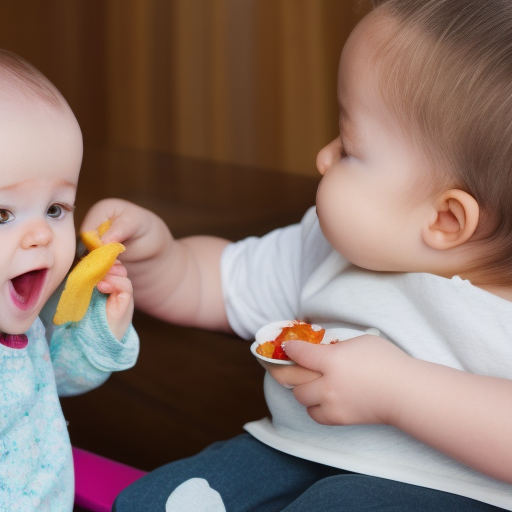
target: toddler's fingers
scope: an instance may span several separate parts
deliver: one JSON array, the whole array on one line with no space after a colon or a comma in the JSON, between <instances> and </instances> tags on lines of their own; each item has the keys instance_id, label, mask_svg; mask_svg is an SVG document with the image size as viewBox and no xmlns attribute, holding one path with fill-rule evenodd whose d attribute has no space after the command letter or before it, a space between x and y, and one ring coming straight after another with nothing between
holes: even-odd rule
<instances>
[{"instance_id":1,"label":"toddler's fingers","mask_svg":"<svg viewBox=\"0 0 512 512\"><path fill-rule=\"evenodd\" d=\"M107 232L102 236L103 243L116 242L122 242L132 237L136 232L135 224L131 219L133 207L129 202L119 199L104 199L95 204L87 213L81 226L80 231L89 231L97 229L99 225L108 220L111 220L111 225Z\"/></svg>"},{"instance_id":2,"label":"toddler's fingers","mask_svg":"<svg viewBox=\"0 0 512 512\"><path fill-rule=\"evenodd\" d=\"M88 211L85 216L79 231L90 231L95 230L105 221L115 218L116 214L117 200L105 199L94 204Z\"/></svg>"},{"instance_id":3,"label":"toddler's fingers","mask_svg":"<svg viewBox=\"0 0 512 512\"><path fill-rule=\"evenodd\" d=\"M102 293L107 294L111 294L115 292L115 290L114 286L107 281L103 280L99 282L98 282L96 286L98 290Z\"/></svg>"},{"instance_id":4,"label":"toddler's fingers","mask_svg":"<svg viewBox=\"0 0 512 512\"><path fill-rule=\"evenodd\" d=\"M123 277L127 277L128 273L124 265L118 260L116 260L116 261L107 274L108 275L118 276Z\"/></svg>"},{"instance_id":5,"label":"toddler's fingers","mask_svg":"<svg viewBox=\"0 0 512 512\"><path fill-rule=\"evenodd\" d=\"M297 340L291 340L283 344L283 348L288 357L303 367L322 373L322 364L325 354L325 349L329 348L329 345L319 345Z\"/></svg>"},{"instance_id":6,"label":"toddler's fingers","mask_svg":"<svg viewBox=\"0 0 512 512\"><path fill-rule=\"evenodd\" d=\"M108 297L106 305L107 320L110 328L116 339L121 340L129 327L133 315L134 305L133 296L129 293L123 292L118 294L112 294Z\"/></svg>"},{"instance_id":7,"label":"toddler's fingers","mask_svg":"<svg viewBox=\"0 0 512 512\"><path fill-rule=\"evenodd\" d=\"M306 383L316 379L321 376L321 374L298 365L288 366L283 366L270 363L266 366L265 361L263 365L276 381L283 386L287 388L293 388L298 385Z\"/></svg>"},{"instance_id":8,"label":"toddler's fingers","mask_svg":"<svg viewBox=\"0 0 512 512\"><path fill-rule=\"evenodd\" d=\"M318 381L314 382L311 382L296 386L293 391L295 397L297 401L306 407L309 407L320 404L322 400L324 389L325 384L321 382L320 386Z\"/></svg>"},{"instance_id":9,"label":"toddler's fingers","mask_svg":"<svg viewBox=\"0 0 512 512\"><path fill-rule=\"evenodd\" d=\"M133 296L133 289L131 281L126 277L109 274L107 274L104 279L97 284L97 287L100 292L108 294L119 294L126 293Z\"/></svg>"},{"instance_id":10,"label":"toddler's fingers","mask_svg":"<svg viewBox=\"0 0 512 512\"><path fill-rule=\"evenodd\" d=\"M126 292L116 294L112 294L107 300L107 316L117 319L123 316L127 312L131 312L133 305L132 295Z\"/></svg>"},{"instance_id":11,"label":"toddler's fingers","mask_svg":"<svg viewBox=\"0 0 512 512\"><path fill-rule=\"evenodd\" d=\"M109 322L117 323L121 318L127 317L127 319L131 319L131 315L133 312L133 300L132 295L126 292L123 292L118 294L112 294L108 297L106 306L107 310L107 315Z\"/></svg>"}]
</instances>

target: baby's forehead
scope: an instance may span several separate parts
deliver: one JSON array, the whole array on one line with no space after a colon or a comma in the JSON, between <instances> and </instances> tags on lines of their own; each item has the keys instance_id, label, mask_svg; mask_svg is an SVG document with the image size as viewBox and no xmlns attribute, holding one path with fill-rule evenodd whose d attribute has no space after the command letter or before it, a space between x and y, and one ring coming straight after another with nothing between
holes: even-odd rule
<instances>
[{"instance_id":1,"label":"baby's forehead","mask_svg":"<svg viewBox=\"0 0 512 512\"><path fill-rule=\"evenodd\" d=\"M8 82L2 82L0 77L0 112L2 129L5 129L24 126L23 133L27 129L26 135L28 138L30 131L28 127L33 123L42 124L49 126L57 123L61 124L65 120L70 120L74 122L74 116L66 102L49 98L45 95L31 89L27 89Z\"/></svg>"},{"instance_id":2,"label":"baby's forehead","mask_svg":"<svg viewBox=\"0 0 512 512\"><path fill-rule=\"evenodd\" d=\"M395 22L390 16L386 16L378 11L373 11L362 19L356 26L351 33L344 46L340 57L339 74L339 79L346 75L350 75L352 80L362 82L362 85L369 85L367 82L386 79L382 76L383 60L382 49L386 47L395 28ZM396 52L397 48L395 47L394 52L397 58L400 58Z\"/></svg>"},{"instance_id":3,"label":"baby's forehead","mask_svg":"<svg viewBox=\"0 0 512 512\"><path fill-rule=\"evenodd\" d=\"M338 82L338 93L340 104L344 104L344 96L348 88L364 99L361 103L372 109L379 108L383 102L384 98L380 91L387 80L386 67L379 53L379 48L385 45L391 31L394 27L393 20L375 11L368 15L358 24L350 35L343 49L340 59Z\"/></svg>"}]
</instances>

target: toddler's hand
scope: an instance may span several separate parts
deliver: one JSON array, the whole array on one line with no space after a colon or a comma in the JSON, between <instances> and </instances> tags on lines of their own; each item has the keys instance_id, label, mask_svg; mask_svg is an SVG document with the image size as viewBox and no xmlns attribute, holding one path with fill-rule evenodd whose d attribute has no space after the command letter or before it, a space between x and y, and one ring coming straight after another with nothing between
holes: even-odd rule
<instances>
[{"instance_id":1,"label":"toddler's hand","mask_svg":"<svg viewBox=\"0 0 512 512\"><path fill-rule=\"evenodd\" d=\"M107 274L104 279L97 284L98 291L109 295L106 304L106 308L107 320L110 328L116 339L121 340L125 334L132 320L134 308L133 291L131 282L128 278L126 268L117 260Z\"/></svg>"},{"instance_id":2,"label":"toddler's hand","mask_svg":"<svg viewBox=\"0 0 512 512\"><path fill-rule=\"evenodd\" d=\"M103 243L120 242L127 248L118 258L125 265L133 285L135 306L143 311L168 322L230 332L223 298L220 273L221 254L229 241L214 237L198 236L175 240L164 221L155 214L130 202L118 199L105 199L94 205L86 216L80 231L90 231L110 219L110 228L102 237Z\"/></svg>"},{"instance_id":3,"label":"toddler's hand","mask_svg":"<svg viewBox=\"0 0 512 512\"><path fill-rule=\"evenodd\" d=\"M278 383L287 388L293 388L298 385L307 383L319 377L322 374L304 367L298 364L294 365L281 365L259 360L260 364L265 368Z\"/></svg>"},{"instance_id":4,"label":"toddler's hand","mask_svg":"<svg viewBox=\"0 0 512 512\"><path fill-rule=\"evenodd\" d=\"M102 237L103 243L119 242L126 246L126 250L119 258L126 263L141 261L152 256L160 250L163 243L170 241L171 237L166 227L159 217L148 210L128 201L112 198L114 199L104 199L93 205L87 213L80 229L81 232L93 230L105 221L110 220L111 224L108 230Z\"/></svg>"},{"instance_id":5,"label":"toddler's hand","mask_svg":"<svg viewBox=\"0 0 512 512\"><path fill-rule=\"evenodd\" d=\"M406 354L388 341L373 335L365 335L330 345L316 345L300 341L290 341L285 344L285 350L288 356L302 366L320 374L318 378L295 386L293 392L296 399L307 408L308 414L318 423L330 425L377 424L390 424L396 400L402 388L407 385L403 378L404 371L412 359Z\"/></svg>"}]
</instances>

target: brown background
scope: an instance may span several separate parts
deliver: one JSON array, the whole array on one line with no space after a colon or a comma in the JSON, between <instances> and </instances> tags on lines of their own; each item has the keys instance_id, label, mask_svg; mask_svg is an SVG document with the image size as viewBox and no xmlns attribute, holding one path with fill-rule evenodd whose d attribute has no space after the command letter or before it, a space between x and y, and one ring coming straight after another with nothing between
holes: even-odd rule
<instances>
[{"instance_id":1,"label":"brown background","mask_svg":"<svg viewBox=\"0 0 512 512\"><path fill-rule=\"evenodd\" d=\"M176 236L205 233L237 239L299 220L306 208L314 204L316 183L315 157L318 149L337 134L336 78L339 53L351 28L363 14L360 0L0 0L0 46L23 55L51 79L68 100L82 126L85 144L84 162L78 195L77 226L86 210L100 198L115 195L140 203L161 215ZM267 414L262 392L263 370L249 353L248 344L233 337L167 325L137 312L133 321L141 337L141 353L136 367L112 376L104 386L82 396L62 400L73 444L147 470L193 453L212 442L241 433L243 424Z\"/></svg>"},{"instance_id":2,"label":"brown background","mask_svg":"<svg viewBox=\"0 0 512 512\"><path fill-rule=\"evenodd\" d=\"M18 53L41 69L61 90L75 111L84 133L86 148L93 144L159 151L198 158L313 175L316 152L337 133L336 79L339 54L348 33L363 13L365 0L1 0L0 5L0 46Z\"/></svg>"}]
</instances>

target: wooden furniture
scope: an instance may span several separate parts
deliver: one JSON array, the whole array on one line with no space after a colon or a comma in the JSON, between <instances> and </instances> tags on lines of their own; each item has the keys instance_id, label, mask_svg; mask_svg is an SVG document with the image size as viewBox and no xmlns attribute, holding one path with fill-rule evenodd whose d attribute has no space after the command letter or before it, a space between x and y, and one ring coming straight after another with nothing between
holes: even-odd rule
<instances>
[{"instance_id":1,"label":"wooden furniture","mask_svg":"<svg viewBox=\"0 0 512 512\"><path fill-rule=\"evenodd\" d=\"M115 374L101 387L84 395L61 399L73 445L143 470L151 470L167 462L192 455L213 442L229 438L242 432L244 423L268 415L262 390L263 369L250 353L249 342L228 335L174 326L136 312L133 322L141 338L141 350L138 363L133 369ZM133 201L154 211L164 218L176 237L194 234L213 234L235 240L251 235L261 235L274 228L298 221L308 207L314 204L318 180L314 178L146 152L96 148L86 148L77 204L77 227L90 205L101 198L115 196Z\"/></svg>"},{"instance_id":2,"label":"wooden furniture","mask_svg":"<svg viewBox=\"0 0 512 512\"><path fill-rule=\"evenodd\" d=\"M83 130L86 144L104 144L181 154L220 161L229 161L311 175L315 171L310 165L317 151L338 132L338 110L336 88L339 57L344 42L352 28L367 10L371 2L359 0L121 0L1 0L0 5L0 47L16 52L34 64L58 87L70 104Z\"/></svg>"}]
</instances>

